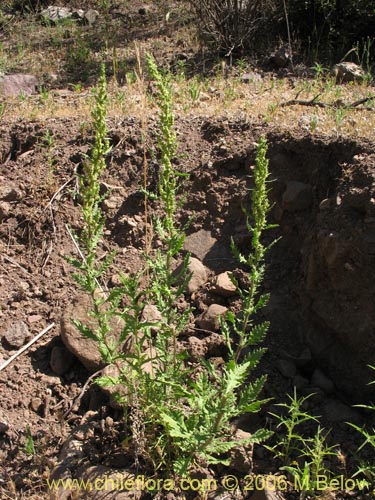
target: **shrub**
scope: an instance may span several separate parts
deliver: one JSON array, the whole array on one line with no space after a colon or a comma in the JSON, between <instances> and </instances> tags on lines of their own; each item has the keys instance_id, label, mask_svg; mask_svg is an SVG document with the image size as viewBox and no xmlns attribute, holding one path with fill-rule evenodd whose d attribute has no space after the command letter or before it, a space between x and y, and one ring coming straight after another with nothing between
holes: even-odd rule
<instances>
[{"instance_id":1,"label":"shrub","mask_svg":"<svg viewBox=\"0 0 375 500\"><path fill-rule=\"evenodd\" d=\"M232 54L237 55L252 47L257 37L262 31L269 18L274 6L274 0L240 0L236 1L230 0L189 0L196 13L200 24L201 32L210 44L212 44L222 53L228 55Z\"/></svg>"}]
</instances>

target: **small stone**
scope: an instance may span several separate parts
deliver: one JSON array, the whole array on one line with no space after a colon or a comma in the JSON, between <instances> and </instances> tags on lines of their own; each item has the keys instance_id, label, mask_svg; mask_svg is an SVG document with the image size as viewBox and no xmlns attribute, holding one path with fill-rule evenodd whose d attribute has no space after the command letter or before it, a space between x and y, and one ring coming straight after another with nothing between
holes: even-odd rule
<instances>
[{"instance_id":1,"label":"small stone","mask_svg":"<svg viewBox=\"0 0 375 500\"><path fill-rule=\"evenodd\" d=\"M121 199L120 199L116 197L109 197L111 198L106 198L102 203L102 208L105 213L108 213L109 211L117 209L121 204Z\"/></svg>"},{"instance_id":2,"label":"small stone","mask_svg":"<svg viewBox=\"0 0 375 500\"><path fill-rule=\"evenodd\" d=\"M191 274L191 278L187 286L187 292L191 294L198 290L202 285L204 285L207 280L207 273L205 267L200 260L190 256L188 267L187 265L187 273Z\"/></svg>"},{"instance_id":3,"label":"small stone","mask_svg":"<svg viewBox=\"0 0 375 500\"><path fill-rule=\"evenodd\" d=\"M197 323L199 327L205 330L214 331L219 330L220 326L220 322L219 318L224 315L228 309L221 305L217 304L213 304L208 307L208 309L197 319Z\"/></svg>"},{"instance_id":4,"label":"small stone","mask_svg":"<svg viewBox=\"0 0 375 500\"><path fill-rule=\"evenodd\" d=\"M50 359L50 366L52 370L55 374L60 376L69 371L72 365L73 361L73 356L70 351L69 351L63 346L54 346L52 349Z\"/></svg>"},{"instance_id":5,"label":"small stone","mask_svg":"<svg viewBox=\"0 0 375 500\"><path fill-rule=\"evenodd\" d=\"M282 198L283 209L293 212L307 209L311 206L312 202L312 189L310 185L297 181L291 181L287 183L285 191Z\"/></svg>"},{"instance_id":6,"label":"small stone","mask_svg":"<svg viewBox=\"0 0 375 500\"><path fill-rule=\"evenodd\" d=\"M17 321L19 322L14 323L8 328L3 337L4 340L8 347L12 349L18 349L22 347L31 337L31 335L26 324L22 321Z\"/></svg>"},{"instance_id":7,"label":"small stone","mask_svg":"<svg viewBox=\"0 0 375 500\"><path fill-rule=\"evenodd\" d=\"M38 315L29 315L27 319L28 323L31 324L41 321L43 319L42 316Z\"/></svg>"},{"instance_id":8,"label":"small stone","mask_svg":"<svg viewBox=\"0 0 375 500\"><path fill-rule=\"evenodd\" d=\"M72 16L72 12L69 8L65 7L54 6L50 6L45 9L41 11L41 16L47 21L53 23L57 23L63 20L70 19Z\"/></svg>"},{"instance_id":9,"label":"small stone","mask_svg":"<svg viewBox=\"0 0 375 500\"><path fill-rule=\"evenodd\" d=\"M213 237L210 231L204 230L202 229L186 237L184 245L184 249L200 260L201 262L206 263L206 258L208 267L215 267L211 263L215 264L219 259L227 258L230 253L226 246L220 244L217 239Z\"/></svg>"},{"instance_id":10,"label":"small stone","mask_svg":"<svg viewBox=\"0 0 375 500\"><path fill-rule=\"evenodd\" d=\"M283 376L287 378L293 378L296 374L296 368L295 364L290 361L282 359L280 359L276 361L276 365L278 369Z\"/></svg>"},{"instance_id":11,"label":"small stone","mask_svg":"<svg viewBox=\"0 0 375 500\"><path fill-rule=\"evenodd\" d=\"M213 291L218 295L224 297L230 297L237 294L237 287L233 282L230 277L230 273L224 272L216 276L214 282Z\"/></svg>"},{"instance_id":12,"label":"small stone","mask_svg":"<svg viewBox=\"0 0 375 500\"><path fill-rule=\"evenodd\" d=\"M11 211L11 206L9 203L2 201L0 203L0 220L7 218Z\"/></svg>"},{"instance_id":13,"label":"small stone","mask_svg":"<svg viewBox=\"0 0 375 500\"><path fill-rule=\"evenodd\" d=\"M311 384L321 389L327 394L331 394L334 392L335 388L333 381L328 377L318 368L314 370L314 372L311 379Z\"/></svg>"},{"instance_id":14,"label":"small stone","mask_svg":"<svg viewBox=\"0 0 375 500\"><path fill-rule=\"evenodd\" d=\"M31 399L30 405L31 409L35 412L38 412L41 407L42 403L42 401L39 397L35 397Z\"/></svg>"}]
</instances>

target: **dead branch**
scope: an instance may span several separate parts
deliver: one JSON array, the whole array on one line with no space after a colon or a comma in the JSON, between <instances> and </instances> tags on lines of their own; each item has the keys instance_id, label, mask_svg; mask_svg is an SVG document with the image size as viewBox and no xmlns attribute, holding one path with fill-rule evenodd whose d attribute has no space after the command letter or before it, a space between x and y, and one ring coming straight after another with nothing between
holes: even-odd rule
<instances>
[{"instance_id":1,"label":"dead branch","mask_svg":"<svg viewBox=\"0 0 375 500\"><path fill-rule=\"evenodd\" d=\"M280 103L279 107L284 107L296 105L305 106L314 106L322 108L344 109L363 110L371 111L375 108L371 107L361 106L363 104L367 102L375 100L375 94L350 103L346 103L340 99L335 101L332 103L326 103L318 100L318 97L322 94L318 94L310 100L301 100L296 98Z\"/></svg>"}]
</instances>

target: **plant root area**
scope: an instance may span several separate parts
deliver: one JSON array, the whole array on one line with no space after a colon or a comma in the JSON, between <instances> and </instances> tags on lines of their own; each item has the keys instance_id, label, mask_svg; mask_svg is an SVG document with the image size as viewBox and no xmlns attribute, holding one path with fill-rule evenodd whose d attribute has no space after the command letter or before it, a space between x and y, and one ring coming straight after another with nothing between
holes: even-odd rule
<instances>
[{"instance_id":1,"label":"plant root area","mask_svg":"<svg viewBox=\"0 0 375 500\"><path fill-rule=\"evenodd\" d=\"M375 340L375 146L370 142L286 133L267 125L250 125L247 121L190 117L176 120L179 151L175 160L179 170L186 173L180 195L185 196L179 216L181 224L191 219L184 248L204 266L205 275L183 300L195 308L187 332L179 341L194 362L201 355L219 362L224 355L216 318L207 312L215 305L239 312L239 298L232 293L223 273L232 272L246 284L247 272L230 253L230 239L245 250L251 243L243 210L250 207L253 170L257 140L264 134L269 144L271 223L278 224L266 238L279 239L267 256L264 290L272 295L259 320L269 320L271 325L265 344L267 351L255 373L269 376L262 397L271 399L258 415L242 418L238 426L245 433L264 426L275 432L268 445L277 444L278 420L269 413L281 413L277 404L288 402L287 394L311 395L304 403L304 410L317 417L327 433L328 445L338 445L339 454L330 457L326 467L342 478L351 478L358 468L357 450L364 438L346 423L374 426L372 413L354 406L375 401L369 364L374 364ZM131 480L149 473L141 462L136 470L126 443L122 410L88 378L101 366L96 355L74 336L66 318L84 313L84 299L75 286L67 256L79 256L69 232L82 228L77 177L93 142L93 131L70 118L28 122L22 121L0 126L0 304L0 365L51 323L54 327L0 372L0 499L57 499L192 498L300 498L291 487L277 493L263 488L253 491L253 478L288 477L270 451L260 444L248 450L236 450L230 466L198 469L190 489L174 488L158 491L139 485L138 491L67 488L49 488L48 481L59 479L92 480L121 473ZM113 268L107 273L105 286L109 289L119 283L119 272L128 273L139 269L150 229L150 215L153 208L150 200L146 219L143 187L155 192L160 164L156 144L157 125L150 119L146 136L138 119L107 120L112 148L102 182L106 223L100 256L116 250ZM321 498L373 498L369 489L360 492L340 487L319 492ZM217 488L207 492L197 491L204 478L216 481ZM373 464L374 450L363 448L362 458ZM232 491L222 480L231 475L239 482ZM54 142L47 145L45 139L47 129Z\"/></svg>"}]
</instances>

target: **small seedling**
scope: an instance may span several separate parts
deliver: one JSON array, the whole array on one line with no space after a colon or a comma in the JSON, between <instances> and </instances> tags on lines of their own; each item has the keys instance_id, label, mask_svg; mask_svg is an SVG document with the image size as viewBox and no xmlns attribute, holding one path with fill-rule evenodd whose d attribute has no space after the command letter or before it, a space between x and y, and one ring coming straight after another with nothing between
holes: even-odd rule
<instances>
[{"instance_id":1,"label":"small seedling","mask_svg":"<svg viewBox=\"0 0 375 500\"><path fill-rule=\"evenodd\" d=\"M28 455L34 456L36 454L36 450L34 440L29 425L26 426L26 432L25 430L26 437L24 449L25 453Z\"/></svg>"}]
</instances>

